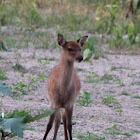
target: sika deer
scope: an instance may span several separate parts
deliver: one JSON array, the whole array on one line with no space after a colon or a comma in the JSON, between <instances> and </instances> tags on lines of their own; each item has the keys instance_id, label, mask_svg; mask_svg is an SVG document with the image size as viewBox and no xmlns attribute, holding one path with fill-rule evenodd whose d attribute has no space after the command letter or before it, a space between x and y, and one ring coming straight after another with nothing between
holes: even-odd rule
<instances>
[{"instance_id":1,"label":"sika deer","mask_svg":"<svg viewBox=\"0 0 140 140\"><path fill-rule=\"evenodd\" d=\"M80 81L75 70L73 65L75 60L79 62L80 62L84 59L83 58L81 54L81 46L83 46L88 36L84 36L78 40L76 41L66 41L63 36L59 34L58 37L58 44L63 47L62 48L59 64L54 67L51 72L47 84L47 89L49 98L51 102L51 109L53 109L56 111L50 116L49 120L43 140L46 140L48 134L52 127L54 121L55 119L54 135L53 140L56 140L57 134L60 124L61 119L60 108L63 108L62 115L62 116L64 127L65 140L68 140L68 136L67 131L69 132L69 139L72 140L72 121L73 105L77 98L80 88Z\"/></svg>"}]
</instances>

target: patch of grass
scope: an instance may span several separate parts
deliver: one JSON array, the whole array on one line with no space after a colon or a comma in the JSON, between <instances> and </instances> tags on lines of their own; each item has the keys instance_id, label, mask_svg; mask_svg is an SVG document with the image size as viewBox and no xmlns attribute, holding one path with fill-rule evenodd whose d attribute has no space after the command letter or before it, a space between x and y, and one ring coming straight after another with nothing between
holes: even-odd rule
<instances>
[{"instance_id":1,"label":"patch of grass","mask_svg":"<svg viewBox=\"0 0 140 140\"><path fill-rule=\"evenodd\" d=\"M100 76L94 72L89 72L89 75L87 76L86 77L87 80L84 82L92 83L96 83L111 84L116 83L120 85L124 85L120 78L118 76L110 74L109 72L106 73L102 76Z\"/></svg>"},{"instance_id":2,"label":"patch of grass","mask_svg":"<svg viewBox=\"0 0 140 140\"><path fill-rule=\"evenodd\" d=\"M0 60L5 59L4 57L0 56Z\"/></svg>"},{"instance_id":3,"label":"patch of grass","mask_svg":"<svg viewBox=\"0 0 140 140\"><path fill-rule=\"evenodd\" d=\"M123 110L121 109L117 110L114 112L118 112L121 117Z\"/></svg>"},{"instance_id":4,"label":"patch of grass","mask_svg":"<svg viewBox=\"0 0 140 140\"><path fill-rule=\"evenodd\" d=\"M0 69L0 80L7 80L8 78L4 75L6 74L5 71L6 70Z\"/></svg>"},{"instance_id":5,"label":"patch of grass","mask_svg":"<svg viewBox=\"0 0 140 140\"><path fill-rule=\"evenodd\" d=\"M117 66L112 66L111 69L111 71L114 71L124 69L131 70L131 68L129 67Z\"/></svg>"},{"instance_id":6,"label":"patch of grass","mask_svg":"<svg viewBox=\"0 0 140 140\"><path fill-rule=\"evenodd\" d=\"M116 139L116 135L124 135L128 137L131 137L134 133L132 131L128 132L121 132L120 129L117 129L117 125L112 125L114 126L111 126L105 130L108 130L103 133L110 134L112 135L112 140L115 140Z\"/></svg>"},{"instance_id":7,"label":"patch of grass","mask_svg":"<svg viewBox=\"0 0 140 140\"><path fill-rule=\"evenodd\" d=\"M91 97L91 93L86 91L84 88L83 92L83 95L81 95L82 93L80 93L79 99L78 97L77 101L81 106L88 106L92 101Z\"/></svg>"},{"instance_id":8,"label":"patch of grass","mask_svg":"<svg viewBox=\"0 0 140 140\"><path fill-rule=\"evenodd\" d=\"M47 75L42 72L39 74L38 73L38 78L39 80L43 80L47 77L49 76Z\"/></svg>"},{"instance_id":9,"label":"patch of grass","mask_svg":"<svg viewBox=\"0 0 140 140\"><path fill-rule=\"evenodd\" d=\"M42 60L51 61L55 61L57 60L53 57L49 58L45 57L42 57L38 58L38 60Z\"/></svg>"},{"instance_id":10,"label":"patch of grass","mask_svg":"<svg viewBox=\"0 0 140 140\"><path fill-rule=\"evenodd\" d=\"M30 89L29 89L31 85L32 84L25 85L27 84L25 84L21 81L17 81L17 83L12 83L12 86L9 88L13 91L13 95L19 95L19 96L23 94L27 94L28 91L29 93Z\"/></svg>"},{"instance_id":11,"label":"patch of grass","mask_svg":"<svg viewBox=\"0 0 140 140\"><path fill-rule=\"evenodd\" d=\"M81 140L104 140L105 138L106 137L101 137L93 133L89 132L88 131L86 136L80 134L76 137L79 138Z\"/></svg>"},{"instance_id":12,"label":"patch of grass","mask_svg":"<svg viewBox=\"0 0 140 140\"><path fill-rule=\"evenodd\" d=\"M131 85L140 85L140 81L134 81L136 82L132 82Z\"/></svg>"},{"instance_id":13,"label":"patch of grass","mask_svg":"<svg viewBox=\"0 0 140 140\"><path fill-rule=\"evenodd\" d=\"M105 91L105 93L115 93L117 91L112 90L109 90Z\"/></svg>"},{"instance_id":14,"label":"patch of grass","mask_svg":"<svg viewBox=\"0 0 140 140\"><path fill-rule=\"evenodd\" d=\"M31 127L24 127L24 130L37 131L35 128Z\"/></svg>"},{"instance_id":15,"label":"patch of grass","mask_svg":"<svg viewBox=\"0 0 140 140\"><path fill-rule=\"evenodd\" d=\"M120 94L121 95L129 96L130 95L127 91L123 90Z\"/></svg>"},{"instance_id":16,"label":"patch of grass","mask_svg":"<svg viewBox=\"0 0 140 140\"><path fill-rule=\"evenodd\" d=\"M132 98L139 99L140 99L140 96L138 95L134 96L132 96Z\"/></svg>"},{"instance_id":17,"label":"patch of grass","mask_svg":"<svg viewBox=\"0 0 140 140\"><path fill-rule=\"evenodd\" d=\"M112 106L115 108L120 108L121 106L120 102L116 99L111 96L108 96L102 99L102 103L103 103L109 106L111 105Z\"/></svg>"},{"instance_id":18,"label":"patch of grass","mask_svg":"<svg viewBox=\"0 0 140 140\"><path fill-rule=\"evenodd\" d=\"M139 108L140 110L140 104L138 104L137 108Z\"/></svg>"},{"instance_id":19,"label":"patch of grass","mask_svg":"<svg viewBox=\"0 0 140 140\"><path fill-rule=\"evenodd\" d=\"M135 125L140 126L140 121L135 121L134 124L137 124Z\"/></svg>"},{"instance_id":20,"label":"patch of grass","mask_svg":"<svg viewBox=\"0 0 140 140\"><path fill-rule=\"evenodd\" d=\"M12 67L15 71L24 72L24 73L28 71L20 64L18 63L15 64L14 63Z\"/></svg>"},{"instance_id":21,"label":"patch of grass","mask_svg":"<svg viewBox=\"0 0 140 140\"><path fill-rule=\"evenodd\" d=\"M79 72L85 72L87 70L83 68L77 68L75 69Z\"/></svg>"},{"instance_id":22,"label":"patch of grass","mask_svg":"<svg viewBox=\"0 0 140 140\"><path fill-rule=\"evenodd\" d=\"M132 129L129 131L133 134L136 134L134 133L139 134L140 132L140 130Z\"/></svg>"},{"instance_id":23,"label":"patch of grass","mask_svg":"<svg viewBox=\"0 0 140 140\"><path fill-rule=\"evenodd\" d=\"M46 65L47 64L47 60L42 59L38 59L38 62L43 65Z\"/></svg>"}]
</instances>

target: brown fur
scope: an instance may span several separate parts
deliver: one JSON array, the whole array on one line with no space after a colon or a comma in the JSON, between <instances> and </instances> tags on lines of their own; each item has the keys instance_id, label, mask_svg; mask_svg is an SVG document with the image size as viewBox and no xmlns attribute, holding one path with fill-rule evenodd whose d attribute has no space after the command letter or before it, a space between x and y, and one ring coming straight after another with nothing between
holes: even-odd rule
<instances>
[{"instance_id":1,"label":"brown fur","mask_svg":"<svg viewBox=\"0 0 140 140\"><path fill-rule=\"evenodd\" d=\"M55 118L55 130L53 140L56 140L57 133L60 123L61 117L60 112L60 108L64 108L62 116L64 126L65 140L68 140L68 136L67 131L69 131L69 136L70 140L72 140L72 119L73 105L77 98L81 85L80 86L80 81L77 75L77 73L73 66L74 65L74 61L77 60L81 59L81 49L79 44L85 42L85 41L87 38L87 36L83 37L81 40L77 41L65 41L65 40L62 35L59 35L58 38L58 44L62 46L61 57L58 65L55 66L52 70L49 77L47 84L47 89L49 98L51 102L51 109L55 109L55 111L53 115L51 115L48 123L45 135L43 139L44 140L45 140L52 126L54 120ZM68 48L71 48L72 50L73 51L69 51Z\"/></svg>"}]
</instances>

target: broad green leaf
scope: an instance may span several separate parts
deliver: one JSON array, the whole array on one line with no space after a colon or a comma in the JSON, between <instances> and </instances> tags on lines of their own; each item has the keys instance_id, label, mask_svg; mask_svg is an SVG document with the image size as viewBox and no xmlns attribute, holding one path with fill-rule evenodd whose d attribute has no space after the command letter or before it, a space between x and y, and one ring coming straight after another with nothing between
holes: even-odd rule
<instances>
[{"instance_id":1,"label":"broad green leaf","mask_svg":"<svg viewBox=\"0 0 140 140\"><path fill-rule=\"evenodd\" d=\"M24 123L28 123L33 122L37 120L41 119L50 115L55 111L53 110L46 110L41 114L37 115L33 117L29 115L26 115L26 116L23 121Z\"/></svg>"},{"instance_id":2,"label":"broad green leaf","mask_svg":"<svg viewBox=\"0 0 140 140\"><path fill-rule=\"evenodd\" d=\"M136 29L134 24L133 23L132 21L128 26L128 27L127 31L128 35L136 33Z\"/></svg>"},{"instance_id":3,"label":"broad green leaf","mask_svg":"<svg viewBox=\"0 0 140 140\"><path fill-rule=\"evenodd\" d=\"M8 94L12 94L10 88L9 90L8 85L4 84L6 83L0 82L0 93L6 94L10 95Z\"/></svg>"},{"instance_id":4,"label":"broad green leaf","mask_svg":"<svg viewBox=\"0 0 140 140\"><path fill-rule=\"evenodd\" d=\"M83 36L82 33L77 33L76 36L75 40L77 40L81 38Z\"/></svg>"},{"instance_id":5,"label":"broad green leaf","mask_svg":"<svg viewBox=\"0 0 140 140\"><path fill-rule=\"evenodd\" d=\"M4 131L6 129L10 129L12 133L13 133L17 136L23 138L23 130L24 124L22 123L23 121L23 117L19 118L19 117L15 118L7 118L9 119L3 118L1 122L0 121L0 126L3 126Z\"/></svg>"},{"instance_id":6,"label":"broad green leaf","mask_svg":"<svg viewBox=\"0 0 140 140\"><path fill-rule=\"evenodd\" d=\"M94 37L92 36L90 37L89 37L87 41L88 41L87 44L89 49L93 52L94 52Z\"/></svg>"},{"instance_id":7,"label":"broad green leaf","mask_svg":"<svg viewBox=\"0 0 140 140\"><path fill-rule=\"evenodd\" d=\"M90 49L85 49L83 53L83 59L84 61L88 61L91 57L92 55L92 51L91 53Z\"/></svg>"}]
</instances>

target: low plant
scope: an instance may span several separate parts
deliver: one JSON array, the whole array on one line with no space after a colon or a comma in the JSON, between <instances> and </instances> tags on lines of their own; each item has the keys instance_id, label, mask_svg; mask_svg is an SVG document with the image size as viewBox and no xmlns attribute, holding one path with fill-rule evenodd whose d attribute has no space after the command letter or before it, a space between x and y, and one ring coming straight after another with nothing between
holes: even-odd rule
<instances>
[{"instance_id":1,"label":"low plant","mask_svg":"<svg viewBox=\"0 0 140 140\"><path fill-rule=\"evenodd\" d=\"M100 76L94 72L89 72L89 74L90 75L86 76L87 81L86 79L86 82L91 83L96 83L111 84L116 83L120 85L123 85L123 83L119 77L115 75L112 75L112 74L108 72L101 76Z\"/></svg>"},{"instance_id":2,"label":"low plant","mask_svg":"<svg viewBox=\"0 0 140 140\"><path fill-rule=\"evenodd\" d=\"M109 106L111 105L115 108L120 108L121 106L120 102L115 98L114 99L111 95L109 96L108 96L102 99L102 103L103 103Z\"/></svg>"},{"instance_id":3,"label":"low plant","mask_svg":"<svg viewBox=\"0 0 140 140\"><path fill-rule=\"evenodd\" d=\"M7 95L11 95L12 93L10 89L7 84L6 84L2 82L0 82L0 93L7 94Z\"/></svg>"},{"instance_id":4,"label":"low plant","mask_svg":"<svg viewBox=\"0 0 140 140\"><path fill-rule=\"evenodd\" d=\"M38 112L38 114L34 116L31 115L31 113L28 113L30 112L25 110L26 108L24 110L20 111L16 109L12 111L3 113L1 113L0 118L0 130L1 136L0 134L1 140L5 140L7 138L5 137L11 138L15 136L17 136L21 138L23 138L23 134L24 128L27 123L33 122L37 120L41 119L50 115L55 111L53 110L46 110L42 112ZM5 130L9 130L12 132L7 131Z\"/></svg>"},{"instance_id":5,"label":"low plant","mask_svg":"<svg viewBox=\"0 0 140 140\"><path fill-rule=\"evenodd\" d=\"M113 27L114 35L114 37L111 37L110 41L109 39L109 43L111 47L115 47L119 49L122 48L124 48L126 46L126 42L123 38L123 32L122 34L123 30L123 29L121 25L115 25L117 26Z\"/></svg>"},{"instance_id":6,"label":"low plant","mask_svg":"<svg viewBox=\"0 0 140 140\"><path fill-rule=\"evenodd\" d=\"M95 134L88 131L86 137L85 135L81 135L81 134L76 137L79 138L81 140L104 140L105 138L106 137L101 137Z\"/></svg>"},{"instance_id":7,"label":"low plant","mask_svg":"<svg viewBox=\"0 0 140 140\"><path fill-rule=\"evenodd\" d=\"M121 109L117 110L114 112L118 112L121 117L123 110Z\"/></svg>"},{"instance_id":8,"label":"low plant","mask_svg":"<svg viewBox=\"0 0 140 140\"><path fill-rule=\"evenodd\" d=\"M77 100L78 103L82 106L88 106L93 100L91 98L91 93L86 91L86 89L83 90L83 96L81 92L80 95L78 99Z\"/></svg>"},{"instance_id":9,"label":"low plant","mask_svg":"<svg viewBox=\"0 0 140 140\"><path fill-rule=\"evenodd\" d=\"M120 94L121 95L129 96L130 95L127 91L123 90Z\"/></svg>"},{"instance_id":10,"label":"low plant","mask_svg":"<svg viewBox=\"0 0 140 140\"><path fill-rule=\"evenodd\" d=\"M7 80L7 77L4 75L6 74L5 71L6 70L0 69L0 80Z\"/></svg>"},{"instance_id":11,"label":"low plant","mask_svg":"<svg viewBox=\"0 0 140 140\"><path fill-rule=\"evenodd\" d=\"M115 139L116 132L121 132L119 131L121 130L117 129L117 125L112 125L114 126L111 126L105 130L109 131L109 132L112 136L112 140L116 140Z\"/></svg>"},{"instance_id":12,"label":"low plant","mask_svg":"<svg viewBox=\"0 0 140 140\"><path fill-rule=\"evenodd\" d=\"M127 31L129 41L130 45L133 44L135 44L136 43L137 31L135 26L132 21L128 26Z\"/></svg>"},{"instance_id":13,"label":"low plant","mask_svg":"<svg viewBox=\"0 0 140 140\"><path fill-rule=\"evenodd\" d=\"M118 5L114 4L112 5L106 5L107 11L108 9L109 16L106 17L106 20L105 25L107 33L113 32L112 31L113 27L114 29L115 23L115 9L119 8L118 7Z\"/></svg>"},{"instance_id":14,"label":"low plant","mask_svg":"<svg viewBox=\"0 0 140 140\"><path fill-rule=\"evenodd\" d=\"M22 64L16 63L12 65L12 68L16 71L23 72L24 73L28 71L21 65Z\"/></svg>"},{"instance_id":15,"label":"low plant","mask_svg":"<svg viewBox=\"0 0 140 140\"><path fill-rule=\"evenodd\" d=\"M49 76L47 75L42 72L39 74L38 73L38 78L36 79L43 80L47 77Z\"/></svg>"},{"instance_id":16,"label":"low plant","mask_svg":"<svg viewBox=\"0 0 140 140\"><path fill-rule=\"evenodd\" d=\"M31 84L26 85L26 84L23 83L23 81L17 81L17 83L12 83L12 86L10 86L10 89L13 90L13 95L14 93L20 95L25 94L31 90L29 89L31 85Z\"/></svg>"},{"instance_id":17,"label":"low plant","mask_svg":"<svg viewBox=\"0 0 140 140\"><path fill-rule=\"evenodd\" d=\"M132 96L132 98L139 99L140 99L140 96L138 95L134 95L136 96Z\"/></svg>"}]
</instances>

